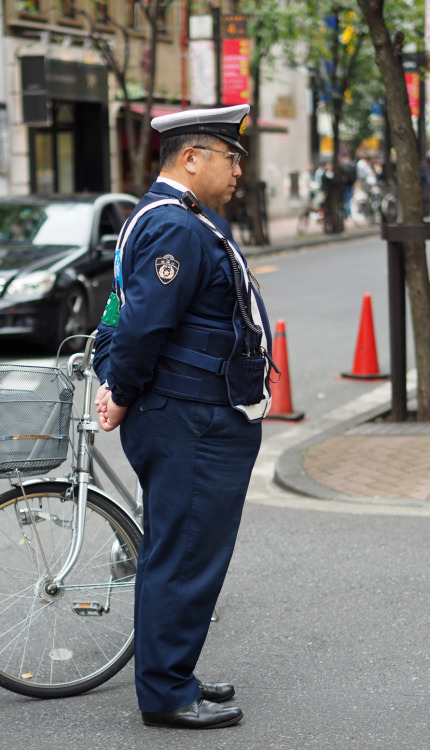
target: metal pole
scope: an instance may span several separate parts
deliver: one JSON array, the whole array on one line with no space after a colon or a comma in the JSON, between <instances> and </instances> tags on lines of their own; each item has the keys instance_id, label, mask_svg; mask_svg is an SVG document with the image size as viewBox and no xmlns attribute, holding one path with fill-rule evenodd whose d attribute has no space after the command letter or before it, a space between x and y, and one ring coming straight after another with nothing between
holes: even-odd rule
<instances>
[{"instance_id":1,"label":"metal pole","mask_svg":"<svg viewBox=\"0 0 430 750\"><path fill-rule=\"evenodd\" d=\"M221 20L221 13L220 8L216 7L212 9L212 11L214 22L214 29L213 33L215 48L216 72L216 96L217 106L222 106L222 68L221 70L222 55Z\"/></svg>"},{"instance_id":2,"label":"metal pole","mask_svg":"<svg viewBox=\"0 0 430 750\"><path fill-rule=\"evenodd\" d=\"M392 421L397 422L405 421L407 417L406 363L406 307L405 274L403 248L403 242L388 241L388 278L389 300L390 334L391 375L392 383Z\"/></svg>"}]
</instances>

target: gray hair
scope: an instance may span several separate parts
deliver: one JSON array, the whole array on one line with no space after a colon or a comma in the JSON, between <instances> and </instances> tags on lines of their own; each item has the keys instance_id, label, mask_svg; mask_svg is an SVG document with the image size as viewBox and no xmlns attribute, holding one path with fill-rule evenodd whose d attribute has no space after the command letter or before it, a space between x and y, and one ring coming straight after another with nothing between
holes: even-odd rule
<instances>
[{"instance_id":1,"label":"gray hair","mask_svg":"<svg viewBox=\"0 0 430 750\"><path fill-rule=\"evenodd\" d=\"M209 148L215 148L219 143L220 139L215 136L204 134L200 135L196 134L186 134L182 135L169 137L162 140L160 155L160 169L173 167L176 160L179 155L185 148L197 145L205 146ZM211 159L210 152L202 151L204 158Z\"/></svg>"}]
</instances>

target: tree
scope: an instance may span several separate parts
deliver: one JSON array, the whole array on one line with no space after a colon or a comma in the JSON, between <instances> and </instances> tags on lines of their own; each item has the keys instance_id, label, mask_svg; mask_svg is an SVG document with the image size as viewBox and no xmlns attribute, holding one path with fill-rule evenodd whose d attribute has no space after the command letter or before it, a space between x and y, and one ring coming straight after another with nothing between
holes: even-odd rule
<instances>
[{"instance_id":1,"label":"tree","mask_svg":"<svg viewBox=\"0 0 430 750\"><path fill-rule=\"evenodd\" d=\"M332 231L338 232L343 230L342 193L342 177L339 157L340 147L340 128L347 98L354 102L354 86L363 80L362 69L366 56L365 44L367 31L360 16L355 10L330 0L299 0L292 2L273 0L244 0L244 6L250 17L250 31L256 39L254 59L260 61L265 58L269 63L274 62L273 51L277 45L282 44L287 61L291 67L306 69L312 77L314 87L318 93L319 106L326 108L331 118L334 144L333 163L334 178L330 195L329 211Z\"/></svg>"},{"instance_id":2,"label":"tree","mask_svg":"<svg viewBox=\"0 0 430 750\"><path fill-rule=\"evenodd\" d=\"M156 59L159 19L171 0L138 0L135 4L143 13L148 23L149 33L148 53L146 57L148 61L148 68L145 105L145 111L140 117L140 127L138 135L134 128L135 118L129 93L127 79L131 53L131 39L130 30L110 14L106 5L105 22L110 24L115 28L122 39L122 44L119 50L114 47L109 39L98 28L94 14L84 9L77 11L85 17L87 23L88 33L94 47L105 61L107 67L114 75L123 100L126 131L128 143L128 152L132 174L132 192L139 196L144 190L144 166L149 144L151 115L154 96L156 69Z\"/></svg>"},{"instance_id":3,"label":"tree","mask_svg":"<svg viewBox=\"0 0 430 750\"><path fill-rule=\"evenodd\" d=\"M387 110L392 142L396 153L397 179L402 209L403 223L407 225L418 225L422 223L423 214L418 143L412 122L402 59L402 53L405 37L404 30L398 30L391 34L384 14L384 0L358 0L370 32L376 55L376 61L381 72L386 91ZM417 399L418 403L417 420L430 421L430 287L424 241L405 242L405 269L412 316L418 383Z\"/></svg>"}]
</instances>

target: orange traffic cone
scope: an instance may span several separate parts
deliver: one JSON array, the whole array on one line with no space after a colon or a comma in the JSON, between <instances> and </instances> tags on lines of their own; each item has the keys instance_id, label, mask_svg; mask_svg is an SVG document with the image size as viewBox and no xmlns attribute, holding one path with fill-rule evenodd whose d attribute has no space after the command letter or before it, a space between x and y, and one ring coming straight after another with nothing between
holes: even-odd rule
<instances>
[{"instance_id":1,"label":"orange traffic cone","mask_svg":"<svg viewBox=\"0 0 430 750\"><path fill-rule=\"evenodd\" d=\"M353 364L352 371L348 373L342 373L342 377L358 379L377 379L388 378L389 374L382 374L379 370L379 368L374 331L371 298L370 293L365 293L363 297L362 310Z\"/></svg>"},{"instance_id":2,"label":"orange traffic cone","mask_svg":"<svg viewBox=\"0 0 430 750\"><path fill-rule=\"evenodd\" d=\"M291 421L296 421L301 420L304 416L304 412L294 412L292 405L289 372L285 324L283 320L278 320L276 324L274 336L272 357L280 372L278 380L271 383L272 403L267 419L279 419Z\"/></svg>"}]
</instances>

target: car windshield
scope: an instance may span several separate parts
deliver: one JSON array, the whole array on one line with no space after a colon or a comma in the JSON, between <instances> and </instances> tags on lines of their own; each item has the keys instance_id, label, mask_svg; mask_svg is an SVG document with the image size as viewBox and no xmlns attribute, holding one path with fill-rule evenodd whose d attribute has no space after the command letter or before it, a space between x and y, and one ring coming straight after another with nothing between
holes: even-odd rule
<instances>
[{"instance_id":1,"label":"car windshield","mask_svg":"<svg viewBox=\"0 0 430 750\"><path fill-rule=\"evenodd\" d=\"M6 245L65 246L79 246L89 242L93 212L93 207L90 203L67 202L63 203L53 203L44 205L35 203L21 204L0 204L0 244Z\"/></svg>"}]
</instances>

